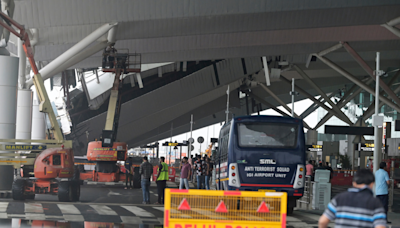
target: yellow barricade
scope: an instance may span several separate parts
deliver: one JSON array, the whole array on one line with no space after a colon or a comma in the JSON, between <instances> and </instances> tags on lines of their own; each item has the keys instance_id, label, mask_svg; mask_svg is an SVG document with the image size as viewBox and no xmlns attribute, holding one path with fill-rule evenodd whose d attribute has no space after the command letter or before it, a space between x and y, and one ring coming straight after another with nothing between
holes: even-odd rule
<instances>
[{"instance_id":1,"label":"yellow barricade","mask_svg":"<svg viewBox=\"0 0 400 228\"><path fill-rule=\"evenodd\" d=\"M166 228L282 228L286 227L287 193L275 192L232 191L193 190L165 189L164 226Z\"/></svg>"}]
</instances>

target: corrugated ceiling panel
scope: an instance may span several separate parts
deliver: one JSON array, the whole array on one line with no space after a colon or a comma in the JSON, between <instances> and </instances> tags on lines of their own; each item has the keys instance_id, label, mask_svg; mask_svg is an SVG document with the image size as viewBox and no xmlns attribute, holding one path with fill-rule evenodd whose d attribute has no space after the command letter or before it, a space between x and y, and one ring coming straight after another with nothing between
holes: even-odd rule
<instances>
[{"instance_id":1,"label":"corrugated ceiling panel","mask_svg":"<svg viewBox=\"0 0 400 228\"><path fill-rule=\"evenodd\" d=\"M139 119L149 114L169 107L178 104L187 99L198 96L204 93L213 89L212 75L209 70L203 70L197 72L180 80L176 81L158 89L144 95L138 98L128 102L124 104L124 108L135 108L135 113L121 113L121 124L124 124L124 120L128 121L130 119Z\"/></svg>"},{"instance_id":2,"label":"corrugated ceiling panel","mask_svg":"<svg viewBox=\"0 0 400 228\"><path fill-rule=\"evenodd\" d=\"M121 140L126 141L134 137L136 137L150 130L155 129L159 126L172 120L176 118L182 114L208 103L226 94L226 87L221 87L221 88L213 90L190 99L188 98L183 102L172 105L165 109L150 113L142 118L138 119L134 119L132 118L127 122L119 127L119 133L121 136ZM235 82L230 85L231 91L236 89L242 84L239 82ZM139 131L132 131L132 126L141 130ZM147 101L146 99L142 99L143 106ZM169 92L164 90L164 92Z\"/></svg>"},{"instance_id":3,"label":"corrugated ceiling panel","mask_svg":"<svg viewBox=\"0 0 400 228\"><path fill-rule=\"evenodd\" d=\"M246 66L247 74L253 74L259 71L263 68L262 65L261 61L261 57L252 57L250 58L245 58L245 62Z\"/></svg>"},{"instance_id":4,"label":"corrugated ceiling panel","mask_svg":"<svg viewBox=\"0 0 400 228\"><path fill-rule=\"evenodd\" d=\"M244 77L243 70L241 62L241 59L236 58L238 59L231 59L219 62L216 64L218 73L218 77L221 85L227 84L242 77Z\"/></svg>"},{"instance_id":5,"label":"corrugated ceiling panel","mask_svg":"<svg viewBox=\"0 0 400 228\"><path fill-rule=\"evenodd\" d=\"M209 89L213 88L213 83L212 79L214 76L214 72L212 67L207 67L191 75L180 80L181 87L182 91L182 95L187 94L191 96L196 95L203 93L205 87Z\"/></svg>"},{"instance_id":6,"label":"corrugated ceiling panel","mask_svg":"<svg viewBox=\"0 0 400 228\"><path fill-rule=\"evenodd\" d=\"M330 1L328 0L311 0L306 2L294 0L289 1L263 0L251 0L243 1L221 0L217 1L211 0L187 0L182 4L181 0L160 1L154 0L148 0L144 1L138 0L134 1L116 0L111 1L103 0L43 0L28 0L24 1L16 1L16 5L22 5L22 8L18 7L16 11L17 19L21 18L26 8L26 14L36 15L45 19L38 19L42 22L37 24L35 20L28 20L21 22L30 27L40 27L49 23L53 26L86 24L93 23L103 23L114 20L124 21L161 20L171 18L210 17L214 17L224 15L247 14L252 14L272 12L292 11L354 7L361 6L365 7L370 6L395 5L399 4L399 1L393 0L382 0L378 1L370 0L355 0L351 1L343 0ZM32 7L23 4L27 2L38 6L39 11L35 11ZM61 12L74 12L75 18ZM55 15L57 20L49 20L50 15ZM128 11L122 10L128 7ZM65 6L62 2L67 3Z\"/></svg>"}]
</instances>

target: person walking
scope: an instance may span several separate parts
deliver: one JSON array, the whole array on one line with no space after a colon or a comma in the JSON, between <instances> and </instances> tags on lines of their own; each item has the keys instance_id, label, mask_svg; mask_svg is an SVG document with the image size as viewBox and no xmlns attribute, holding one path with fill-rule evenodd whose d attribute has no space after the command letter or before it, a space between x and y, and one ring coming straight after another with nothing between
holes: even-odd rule
<instances>
[{"instance_id":1,"label":"person walking","mask_svg":"<svg viewBox=\"0 0 400 228\"><path fill-rule=\"evenodd\" d=\"M353 180L353 188L348 189L348 191L339 194L334 197L328 205L327 208L319 220L319 228L327 228L330 221L335 221L335 227L363 227L386 228L386 216L385 211L379 199L375 198L372 191L373 185L374 187L375 178L372 172L367 169L361 169L355 173Z\"/></svg>"},{"instance_id":2,"label":"person walking","mask_svg":"<svg viewBox=\"0 0 400 228\"><path fill-rule=\"evenodd\" d=\"M195 163L196 168L197 182L197 189L204 189L205 187L205 182L206 166L205 161L201 159L201 155L198 155L197 160Z\"/></svg>"},{"instance_id":3,"label":"person walking","mask_svg":"<svg viewBox=\"0 0 400 228\"><path fill-rule=\"evenodd\" d=\"M143 196L143 204L150 204L150 194L149 190L150 186L150 179L153 172L153 168L152 164L149 163L148 160L147 156L144 156L143 159L143 163L140 165L139 174L141 174L141 184Z\"/></svg>"},{"instance_id":4,"label":"person walking","mask_svg":"<svg viewBox=\"0 0 400 228\"><path fill-rule=\"evenodd\" d=\"M326 169L330 171L330 181L332 179L333 175L333 171L332 167L329 166L329 162L326 162Z\"/></svg>"},{"instance_id":5,"label":"person walking","mask_svg":"<svg viewBox=\"0 0 400 228\"><path fill-rule=\"evenodd\" d=\"M211 161L211 159L207 157L206 160L206 169L205 182L205 186L207 190L210 190L210 181L212 176L213 164Z\"/></svg>"},{"instance_id":6,"label":"person walking","mask_svg":"<svg viewBox=\"0 0 400 228\"><path fill-rule=\"evenodd\" d=\"M388 193L388 186L390 185L389 176L386 170L385 171L386 166L386 162L381 162L379 167L380 169L375 172L375 181L376 179L375 190L376 196L381 202L385 210L385 213L387 217L388 207L388 198L389 200ZM387 223L391 223L388 220Z\"/></svg>"},{"instance_id":7,"label":"person walking","mask_svg":"<svg viewBox=\"0 0 400 228\"><path fill-rule=\"evenodd\" d=\"M314 165L313 167L312 160L309 160L307 165L306 166L306 175L312 177L313 175Z\"/></svg>"},{"instance_id":8,"label":"person walking","mask_svg":"<svg viewBox=\"0 0 400 228\"><path fill-rule=\"evenodd\" d=\"M190 164L191 168L190 167L191 171L191 175L187 178L189 182L190 181L193 182L193 177L192 179L193 173L193 168L194 166L193 161L194 163L193 159L193 155L190 155L190 158L188 158L188 163Z\"/></svg>"},{"instance_id":9,"label":"person walking","mask_svg":"<svg viewBox=\"0 0 400 228\"><path fill-rule=\"evenodd\" d=\"M167 180L169 180L168 173L168 166L165 162L165 157L160 157L160 163L158 167L158 172L156 181L157 187L158 197L158 201L154 204L164 204L164 194Z\"/></svg>"},{"instance_id":10,"label":"person walking","mask_svg":"<svg viewBox=\"0 0 400 228\"><path fill-rule=\"evenodd\" d=\"M196 183L197 179L197 170L196 163L198 159L198 155L196 153L192 159L192 182L193 184Z\"/></svg>"},{"instance_id":11,"label":"person walking","mask_svg":"<svg viewBox=\"0 0 400 228\"><path fill-rule=\"evenodd\" d=\"M187 189L189 189L189 184L188 179L191 175L191 166L188 162L188 158L186 157L184 157L181 163L179 168L181 172L180 181L179 189L183 189L184 187Z\"/></svg>"},{"instance_id":12,"label":"person walking","mask_svg":"<svg viewBox=\"0 0 400 228\"><path fill-rule=\"evenodd\" d=\"M126 177L125 185L125 189L128 189L128 184L129 182L129 187L131 190L133 186L132 179L132 160L129 156L125 162L124 166L125 170L125 179Z\"/></svg>"}]
</instances>

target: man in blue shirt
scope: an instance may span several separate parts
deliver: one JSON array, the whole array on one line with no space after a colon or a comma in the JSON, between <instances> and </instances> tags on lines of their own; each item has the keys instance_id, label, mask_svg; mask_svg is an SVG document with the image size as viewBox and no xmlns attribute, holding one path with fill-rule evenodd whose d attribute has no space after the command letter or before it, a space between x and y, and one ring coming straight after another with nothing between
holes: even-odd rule
<instances>
[{"instance_id":1,"label":"man in blue shirt","mask_svg":"<svg viewBox=\"0 0 400 228\"><path fill-rule=\"evenodd\" d=\"M388 173L383 169L386 167L386 163L385 162L381 162L380 165L380 169L375 172L375 181L376 179L375 190L376 196L382 203L382 204L384 207L386 215L387 215L388 207L388 186L390 183Z\"/></svg>"},{"instance_id":2,"label":"man in blue shirt","mask_svg":"<svg viewBox=\"0 0 400 228\"><path fill-rule=\"evenodd\" d=\"M374 175L370 170L362 169L357 171L353 179L353 188L348 189L348 191L339 194L334 197L328 205L327 208L319 220L319 228L327 228L330 221L335 221L335 228L361 227L380 228L386 228L386 218L385 211L379 199L375 198L373 195L372 189L374 184Z\"/></svg>"}]
</instances>

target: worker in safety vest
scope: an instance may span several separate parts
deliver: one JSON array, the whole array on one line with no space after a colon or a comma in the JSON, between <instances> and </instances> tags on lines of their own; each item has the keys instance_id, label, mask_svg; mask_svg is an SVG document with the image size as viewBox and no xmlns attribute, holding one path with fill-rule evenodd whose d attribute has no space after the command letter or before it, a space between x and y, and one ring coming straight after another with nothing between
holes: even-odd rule
<instances>
[{"instance_id":1,"label":"worker in safety vest","mask_svg":"<svg viewBox=\"0 0 400 228\"><path fill-rule=\"evenodd\" d=\"M156 181L158 194L158 202L154 203L157 204L164 204L164 192L166 187L166 183L168 179L169 181L168 170L168 165L163 161L165 161L165 157L160 157L160 163L158 167L157 177Z\"/></svg>"}]
</instances>

